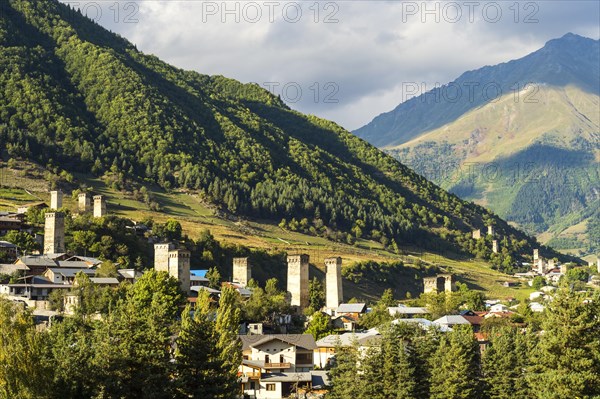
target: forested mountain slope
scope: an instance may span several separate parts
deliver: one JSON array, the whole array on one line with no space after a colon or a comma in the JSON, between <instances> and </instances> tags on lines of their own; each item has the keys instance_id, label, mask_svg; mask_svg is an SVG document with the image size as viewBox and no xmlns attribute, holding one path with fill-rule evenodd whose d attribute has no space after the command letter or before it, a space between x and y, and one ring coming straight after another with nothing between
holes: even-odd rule
<instances>
[{"instance_id":1,"label":"forested mountain slope","mask_svg":"<svg viewBox=\"0 0 600 399\"><path fill-rule=\"evenodd\" d=\"M233 214L280 221L283 217L285 226L338 240L352 241L355 237L367 237L382 241L392 249L397 242L410 242L434 248L452 247L484 257L491 257L490 242L470 240L470 230L494 223L499 236L505 237L503 253L495 255L495 262L510 264L520 252L530 253L536 242L480 206L463 201L431 183L402 164L333 123L290 110L279 98L253 84L244 84L219 76L207 76L169 66L155 57L142 54L131 44L56 1L11 0L0 3L0 137L4 156L28 159L44 165L71 171L89 170L112 179L115 189L155 182L166 189L178 188L196 191L208 201ZM555 255L549 248L546 256Z\"/></svg>"},{"instance_id":2,"label":"forested mountain slope","mask_svg":"<svg viewBox=\"0 0 600 399\"><path fill-rule=\"evenodd\" d=\"M414 170L464 199L476 201L532 234L538 234L543 241L563 250L574 250L581 254L595 254L600 248L593 224L600 216L600 41L568 34L561 38L549 41L542 49L520 59L467 72L449 84L401 104L394 111L381 115L354 133L381 147ZM462 88L462 95L453 101L457 87Z\"/></svg>"}]
</instances>

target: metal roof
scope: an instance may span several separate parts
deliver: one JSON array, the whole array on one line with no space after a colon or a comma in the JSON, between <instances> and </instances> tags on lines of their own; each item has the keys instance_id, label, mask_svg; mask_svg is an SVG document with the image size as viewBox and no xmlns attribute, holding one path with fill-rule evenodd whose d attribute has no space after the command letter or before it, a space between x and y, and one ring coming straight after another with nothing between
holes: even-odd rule
<instances>
[{"instance_id":1,"label":"metal roof","mask_svg":"<svg viewBox=\"0 0 600 399\"><path fill-rule=\"evenodd\" d=\"M314 338L311 334L273 334L271 335L241 335L239 336L242 342L243 350L248 349L253 347L257 347L274 340L278 340L291 345L310 350L317 348Z\"/></svg>"},{"instance_id":2,"label":"metal roof","mask_svg":"<svg viewBox=\"0 0 600 399\"><path fill-rule=\"evenodd\" d=\"M444 325L449 326L453 325L466 324L470 325L471 324L465 317L458 315L446 315L434 321L433 323L440 325Z\"/></svg>"},{"instance_id":3,"label":"metal roof","mask_svg":"<svg viewBox=\"0 0 600 399\"><path fill-rule=\"evenodd\" d=\"M266 373L261 375L261 381L268 383L273 382L312 382L312 376L310 372L300 372L298 373Z\"/></svg>"},{"instance_id":4,"label":"metal roof","mask_svg":"<svg viewBox=\"0 0 600 399\"><path fill-rule=\"evenodd\" d=\"M423 307L414 307L401 306L397 307L388 307L388 311L390 315L401 314L428 314L429 312L427 308Z\"/></svg>"},{"instance_id":5,"label":"metal roof","mask_svg":"<svg viewBox=\"0 0 600 399\"><path fill-rule=\"evenodd\" d=\"M116 278L105 278L97 277L93 277L89 280L96 284L105 285L118 285L120 281Z\"/></svg>"},{"instance_id":6,"label":"metal roof","mask_svg":"<svg viewBox=\"0 0 600 399\"><path fill-rule=\"evenodd\" d=\"M363 313L366 309L366 304L364 303L342 303L344 304L340 304L336 310L336 313Z\"/></svg>"}]
</instances>

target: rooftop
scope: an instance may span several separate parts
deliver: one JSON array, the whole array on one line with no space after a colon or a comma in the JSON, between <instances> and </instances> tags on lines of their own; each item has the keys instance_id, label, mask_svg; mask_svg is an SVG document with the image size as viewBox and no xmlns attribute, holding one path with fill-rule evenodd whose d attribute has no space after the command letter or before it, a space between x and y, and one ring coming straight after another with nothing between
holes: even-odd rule
<instances>
[{"instance_id":1,"label":"rooftop","mask_svg":"<svg viewBox=\"0 0 600 399\"><path fill-rule=\"evenodd\" d=\"M366 304L364 303L341 303L336 310L336 313L362 313L366 311Z\"/></svg>"},{"instance_id":2,"label":"rooftop","mask_svg":"<svg viewBox=\"0 0 600 399\"><path fill-rule=\"evenodd\" d=\"M239 336L242 342L243 350L245 350L253 347L255 348L269 342L276 340L298 347L310 350L317 348L314 338L311 334L273 334L271 335L241 335Z\"/></svg>"}]
</instances>

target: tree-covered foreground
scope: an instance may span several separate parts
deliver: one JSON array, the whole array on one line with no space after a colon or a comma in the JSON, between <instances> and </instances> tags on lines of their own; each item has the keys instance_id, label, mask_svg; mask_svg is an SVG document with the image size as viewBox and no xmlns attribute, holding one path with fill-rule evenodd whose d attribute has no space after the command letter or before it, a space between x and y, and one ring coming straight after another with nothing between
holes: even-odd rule
<instances>
[{"instance_id":1,"label":"tree-covered foreground","mask_svg":"<svg viewBox=\"0 0 600 399\"><path fill-rule=\"evenodd\" d=\"M539 331L524 324L497 323L481 332L478 337L487 339L488 343L483 349L476 340L470 326L455 326L452 332L426 331L412 324L401 323L382 329L382 341L367 348L356 346L338 348L335 367L331 370L332 390L328 399L353 399L358 398L381 399L482 399L585 399L600 398L600 291L591 294L563 291L557 294L549 305Z\"/></svg>"},{"instance_id":2,"label":"tree-covered foreground","mask_svg":"<svg viewBox=\"0 0 600 399\"><path fill-rule=\"evenodd\" d=\"M55 322L47 329L35 328L32 315L17 304L0 298L0 398L196 398L203 399L240 397L236 371L241 361L241 345L237 337L239 322L251 313L252 304L242 304L236 291L224 287L218 305L202 290L193 312L185 303L176 281L163 273L149 271L134 285L124 283L117 289L98 288L81 275L73 292L82 300L74 315ZM327 399L425 399L482 399L526 398L545 399L600 398L600 290L590 294L562 289L548 306L541 325L515 324L506 320L488 324L479 334L479 338L487 338L487 346L482 350L470 327L459 326L447 334L436 330L424 330L413 324L387 322L379 327L382 337L371 343L338 348L330 372L332 387ZM273 282L267 292L276 290Z\"/></svg>"},{"instance_id":3,"label":"tree-covered foreground","mask_svg":"<svg viewBox=\"0 0 600 399\"><path fill-rule=\"evenodd\" d=\"M237 369L241 359L241 346L237 337L240 314L237 291L227 288L223 289L219 306L215 306L206 294L200 293L194 313L187 307L177 281L165 273L150 271L133 285L123 285L117 290L99 290L82 276L78 276L79 282L76 293L82 300L74 315L52 323L51 327L42 331L37 330L30 313L12 302L0 298L0 399L87 398L235 398L237 391ZM100 303L106 304L104 312L96 312Z\"/></svg>"}]
</instances>

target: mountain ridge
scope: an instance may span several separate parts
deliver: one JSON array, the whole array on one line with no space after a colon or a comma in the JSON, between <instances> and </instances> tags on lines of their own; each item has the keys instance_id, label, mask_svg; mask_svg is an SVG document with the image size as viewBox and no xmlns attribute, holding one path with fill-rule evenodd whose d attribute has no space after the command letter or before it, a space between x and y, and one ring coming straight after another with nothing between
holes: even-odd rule
<instances>
[{"instance_id":1,"label":"mountain ridge","mask_svg":"<svg viewBox=\"0 0 600 399\"><path fill-rule=\"evenodd\" d=\"M445 100L427 103L428 98L437 95L431 92L411 101L417 106L407 111L407 103L400 104L392 113L400 133L378 127L376 119L369 125L379 137L373 140L395 157L429 179L465 199L474 201L491 209L502 217L566 250L575 250L581 255L592 254L600 248L592 226L587 234L575 236L569 232L571 226L590 222L599 216L600 166L600 41L566 33L562 38L549 40L543 48L520 59L467 72L449 85L494 78L506 88L506 93L489 102L480 97L471 102L460 97L458 106ZM415 118L428 118L432 118L428 129L414 131L412 123ZM469 168L480 168L476 175L466 176L457 172ZM487 175L491 170L501 175L492 182ZM516 91L508 85L511 81L520 82ZM567 241L578 247L565 248ZM390 118L388 113L380 118ZM401 124L406 119L407 127Z\"/></svg>"},{"instance_id":2,"label":"mountain ridge","mask_svg":"<svg viewBox=\"0 0 600 399\"><path fill-rule=\"evenodd\" d=\"M560 38L548 41L541 49L521 58L492 66L488 65L474 70L466 71L453 81L401 103L391 111L382 114L376 117L370 123L352 132L358 136L379 147L392 147L409 141L428 131L435 130L496 97L499 87L502 94L513 93L520 90L527 84L575 84L596 94L600 93L600 77L589 73L589 79L582 79L572 73L566 74L562 68L571 63L565 53L572 54L571 44L575 42L580 54L588 49L589 55L583 59L581 69L597 64L600 57L598 47L599 41L569 33ZM455 92L443 94L447 91L454 90L453 87L458 87L463 91L456 102L444 101L444 95L451 99ZM418 108L426 104L429 108L426 112ZM540 72L539 65L546 65ZM473 83L481 85L473 87ZM489 84L487 90L482 89ZM578 59L582 60L581 54Z\"/></svg>"},{"instance_id":3,"label":"mountain ridge","mask_svg":"<svg viewBox=\"0 0 600 399\"><path fill-rule=\"evenodd\" d=\"M9 156L30 159L51 168L73 171L89 168L119 190L129 190L154 182L167 190L177 188L196 192L205 200L216 204L225 211L247 217L266 218L290 228L349 242L363 236L380 241L391 250L400 242L410 242L424 246L450 247L491 259L489 244L470 241L470 229L491 224L508 239L506 251L495 257L496 264L510 268L521 252L530 253L536 242L483 208L458 199L335 124L291 110L277 97L256 85L244 84L219 76L208 76L175 68L136 50L134 46L56 1L40 2L12 0L1 4L3 17L0 21L1 80L5 87L0 106L0 136L6 144L3 152ZM544 249L550 257L558 255L550 249Z\"/></svg>"}]
</instances>

